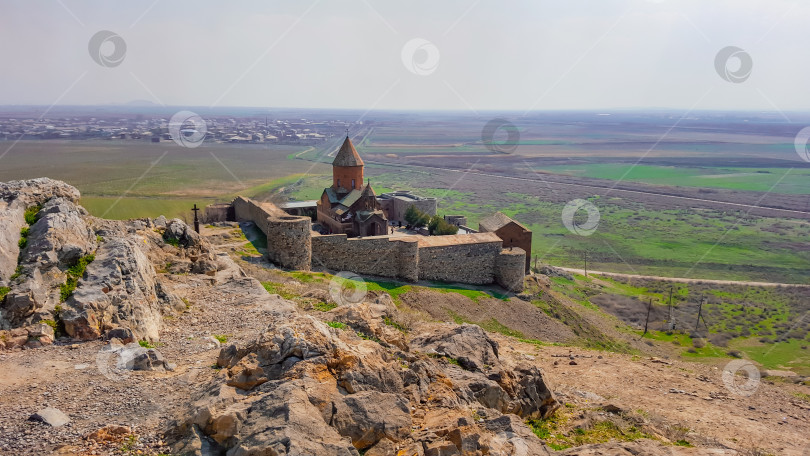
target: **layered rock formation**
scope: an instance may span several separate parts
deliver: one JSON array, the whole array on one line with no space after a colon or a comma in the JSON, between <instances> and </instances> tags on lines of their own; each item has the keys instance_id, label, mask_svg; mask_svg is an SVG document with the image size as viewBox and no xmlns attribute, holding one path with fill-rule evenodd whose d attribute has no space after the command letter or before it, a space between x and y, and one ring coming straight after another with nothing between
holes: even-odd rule
<instances>
[{"instance_id":1,"label":"layered rock formation","mask_svg":"<svg viewBox=\"0 0 810 456\"><path fill-rule=\"evenodd\" d=\"M526 419L548 417L558 406L538 369L520 369L498 358L498 344L476 325L442 325L420 331L409 344L407 335L383 323L385 317L396 318L396 308L386 299L340 307L325 315L334 321L331 325L299 311L292 303L282 301L272 310L268 328L248 345L222 347L217 363L222 370L175 427L175 453L187 455L224 454L231 456L278 454L358 455L406 454L411 455L496 454L548 454L547 450L522 421Z\"/></svg>"},{"instance_id":2,"label":"layered rock formation","mask_svg":"<svg viewBox=\"0 0 810 456\"><path fill-rule=\"evenodd\" d=\"M0 330L7 330L0 337L0 347L11 348L22 345L33 347L53 342L54 337L65 336L80 340L95 339L114 329L128 330L135 340L158 341L162 316L185 306L171 292L171 286L162 280L153 265L174 262L183 272L213 275L224 266L202 238L178 218L169 222L162 217L156 220L109 221L92 217L78 204L79 191L62 182L45 179L0 183ZM42 333L42 323L52 328L49 334Z\"/></svg>"}]
</instances>

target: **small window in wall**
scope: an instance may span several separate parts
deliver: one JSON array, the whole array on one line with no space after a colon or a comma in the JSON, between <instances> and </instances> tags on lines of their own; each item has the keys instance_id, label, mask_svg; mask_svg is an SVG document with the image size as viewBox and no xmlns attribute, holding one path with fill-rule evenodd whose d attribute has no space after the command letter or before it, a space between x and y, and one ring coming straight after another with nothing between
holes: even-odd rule
<instances>
[{"instance_id":1,"label":"small window in wall","mask_svg":"<svg viewBox=\"0 0 810 456\"><path fill-rule=\"evenodd\" d=\"M337 187L340 187L340 179L337 179Z\"/></svg>"},{"instance_id":2,"label":"small window in wall","mask_svg":"<svg viewBox=\"0 0 810 456\"><path fill-rule=\"evenodd\" d=\"M352 179L351 183L352 187L352 189L356 188L355 185L355 179Z\"/></svg>"}]
</instances>

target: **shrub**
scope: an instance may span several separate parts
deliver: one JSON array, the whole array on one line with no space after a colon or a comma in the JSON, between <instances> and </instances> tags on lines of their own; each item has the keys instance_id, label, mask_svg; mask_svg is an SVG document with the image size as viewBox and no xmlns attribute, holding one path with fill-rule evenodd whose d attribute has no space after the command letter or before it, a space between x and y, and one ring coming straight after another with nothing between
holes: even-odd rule
<instances>
[{"instance_id":1,"label":"shrub","mask_svg":"<svg viewBox=\"0 0 810 456\"><path fill-rule=\"evenodd\" d=\"M5 296L12 290L8 287L0 287L0 303L2 303L5 298Z\"/></svg>"},{"instance_id":2,"label":"shrub","mask_svg":"<svg viewBox=\"0 0 810 456\"><path fill-rule=\"evenodd\" d=\"M429 233L432 235L452 235L457 234L459 228L446 222L440 215L434 215L430 220L428 226Z\"/></svg>"},{"instance_id":3,"label":"shrub","mask_svg":"<svg viewBox=\"0 0 810 456\"><path fill-rule=\"evenodd\" d=\"M417 228L425 226L429 223L431 219L430 215L423 212L411 204L406 211L405 216L405 220L408 224Z\"/></svg>"},{"instance_id":4,"label":"shrub","mask_svg":"<svg viewBox=\"0 0 810 456\"><path fill-rule=\"evenodd\" d=\"M214 338L219 342L223 344L227 342L228 338L226 335L213 335Z\"/></svg>"},{"instance_id":5,"label":"shrub","mask_svg":"<svg viewBox=\"0 0 810 456\"><path fill-rule=\"evenodd\" d=\"M146 348L156 348L155 345L151 344L149 341L145 340L141 340L138 342L141 347Z\"/></svg>"},{"instance_id":6,"label":"shrub","mask_svg":"<svg viewBox=\"0 0 810 456\"><path fill-rule=\"evenodd\" d=\"M40 211L42 207L40 205L36 205L28 208L24 214L25 221L28 225L32 225L36 222L38 218L37 216Z\"/></svg>"},{"instance_id":7,"label":"shrub","mask_svg":"<svg viewBox=\"0 0 810 456\"><path fill-rule=\"evenodd\" d=\"M87 265L91 263L94 259L94 255L90 254L80 258L77 262L66 271L67 279L65 283L60 286L60 298L61 302L65 302L72 294L75 290L78 284L78 280L84 275Z\"/></svg>"}]
</instances>

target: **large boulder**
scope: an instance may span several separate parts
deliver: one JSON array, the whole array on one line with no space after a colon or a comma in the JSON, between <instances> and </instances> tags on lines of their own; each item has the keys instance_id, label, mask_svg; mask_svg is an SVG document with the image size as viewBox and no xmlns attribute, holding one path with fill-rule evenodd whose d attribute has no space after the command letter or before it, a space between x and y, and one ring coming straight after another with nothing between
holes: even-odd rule
<instances>
[{"instance_id":1,"label":"large boulder","mask_svg":"<svg viewBox=\"0 0 810 456\"><path fill-rule=\"evenodd\" d=\"M18 243L20 239L20 231L25 224L24 217L24 213L25 209L22 204L12 204L4 200L0 199L0 286L8 284L17 267L17 261L19 254L19 248Z\"/></svg>"},{"instance_id":2,"label":"large boulder","mask_svg":"<svg viewBox=\"0 0 810 456\"><path fill-rule=\"evenodd\" d=\"M96 239L95 234L87 225L83 219L88 215L85 209L64 198L57 198L47 202L38 213L38 220L30 228L28 245L23 258L24 263L36 263L40 269L56 266L66 268L75 264L80 258L93 252L96 248Z\"/></svg>"},{"instance_id":3,"label":"large boulder","mask_svg":"<svg viewBox=\"0 0 810 456\"><path fill-rule=\"evenodd\" d=\"M33 179L20 181L11 181L4 183L0 182L0 199L8 201L18 201L26 206L42 205L49 200L55 198L64 198L74 203L78 203L80 196L79 191L74 187L64 182L47 178L37 178Z\"/></svg>"},{"instance_id":4,"label":"large boulder","mask_svg":"<svg viewBox=\"0 0 810 456\"><path fill-rule=\"evenodd\" d=\"M76 264L81 258L93 252L96 246L95 233L85 224L86 211L68 199L57 197L45 203L37 215L37 220L28 230L27 245L19 255L20 262L19 268L15 267L18 278L11 283L11 289L4 305L6 321L13 327L31 324L44 319L52 320L55 307L60 301L59 286L66 281L65 270Z\"/></svg>"},{"instance_id":5,"label":"large boulder","mask_svg":"<svg viewBox=\"0 0 810 456\"><path fill-rule=\"evenodd\" d=\"M35 320L35 315L42 311L49 299L50 290L45 286L43 278L39 268L35 268L29 272L29 275L21 278L22 282L17 281L11 290L7 295L4 303L2 303L2 317L3 321L2 326L16 327L23 326Z\"/></svg>"},{"instance_id":6,"label":"large boulder","mask_svg":"<svg viewBox=\"0 0 810 456\"><path fill-rule=\"evenodd\" d=\"M80 280L77 289L64 305L64 309L61 315L65 325L66 332L72 337L88 340L100 337L104 331L118 327L128 327L138 339L153 341L159 340L159 330L162 324L161 307L156 290L156 274L153 266L139 247L136 239L118 238L105 241L98 250L94 261L87 266L84 278Z\"/></svg>"},{"instance_id":7,"label":"large boulder","mask_svg":"<svg viewBox=\"0 0 810 456\"><path fill-rule=\"evenodd\" d=\"M449 369L448 374L452 381L458 395L466 400L474 400L489 408L495 409L503 413L515 414L525 418L544 418L552 414L559 406L551 391L547 386L540 370L535 367L512 366L502 361L498 355L498 344L493 340L477 325L438 325L428 332L414 337L411 343L411 349L447 358L458 364L463 369Z\"/></svg>"},{"instance_id":8,"label":"large boulder","mask_svg":"<svg viewBox=\"0 0 810 456\"><path fill-rule=\"evenodd\" d=\"M53 198L60 198L73 203L77 203L80 195L77 189L63 182L53 180L46 178L40 178L23 181L13 181L5 183L0 183L0 287L4 283L8 283L16 268L19 251L20 230L25 225L24 212L30 207L44 204Z\"/></svg>"},{"instance_id":9,"label":"large boulder","mask_svg":"<svg viewBox=\"0 0 810 456\"><path fill-rule=\"evenodd\" d=\"M426 333L413 338L411 342L411 348L425 353L438 355L456 360L465 369L472 371L481 371L488 367L498 365L498 344L493 340L477 325L465 324L461 325L447 325L439 326Z\"/></svg>"},{"instance_id":10,"label":"large boulder","mask_svg":"<svg viewBox=\"0 0 810 456\"><path fill-rule=\"evenodd\" d=\"M163 234L163 238L167 243L186 248L197 247L201 246L202 242L201 236L193 230L194 229L180 219L173 219L167 223L167 224Z\"/></svg>"},{"instance_id":11,"label":"large boulder","mask_svg":"<svg viewBox=\"0 0 810 456\"><path fill-rule=\"evenodd\" d=\"M358 393L340 397L334 401L331 425L342 435L350 437L354 446L360 449L368 448L385 438L395 442L404 440L410 432L412 421L409 402L404 396L376 391L364 391Z\"/></svg>"}]
</instances>

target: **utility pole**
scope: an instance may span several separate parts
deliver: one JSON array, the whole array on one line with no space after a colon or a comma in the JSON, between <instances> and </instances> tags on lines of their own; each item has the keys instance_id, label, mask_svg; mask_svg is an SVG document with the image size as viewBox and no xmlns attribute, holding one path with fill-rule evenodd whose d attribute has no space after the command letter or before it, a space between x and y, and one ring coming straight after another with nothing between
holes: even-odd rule
<instances>
[{"instance_id":1,"label":"utility pole","mask_svg":"<svg viewBox=\"0 0 810 456\"><path fill-rule=\"evenodd\" d=\"M587 251L588 250L584 251L584 275L587 279L588 276L587 269Z\"/></svg>"},{"instance_id":2,"label":"utility pole","mask_svg":"<svg viewBox=\"0 0 810 456\"><path fill-rule=\"evenodd\" d=\"M647 316L645 321L645 325L644 332L642 335L642 338L648 331L648 325L651 312L652 302L652 298L649 299L649 300Z\"/></svg>"},{"instance_id":3,"label":"utility pole","mask_svg":"<svg viewBox=\"0 0 810 456\"><path fill-rule=\"evenodd\" d=\"M198 210L199 212L200 208L198 208L196 204L195 203L192 209L194 213L194 230L199 234L200 230L199 223L198 214Z\"/></svg>"},{"instance_id":4,"label":"utility pole","mask_svg":"<svg viewBox=\"0 0 810 456\"><path fill-rule=\"evenodd\" d=\"M697 331L702 314L702 307L704 303L705 300L706 299L702 297L701 300L699 307L699 309L697 319L695 327L695 331ZM705 325L705 320L704 323Z\"/></svg>"},{"instance_id":5,"label":"utility pole","mask_svg":"<svg viewBox=\"0 0 810 456\"><path fill-rule=\"evenodd\" d=\"M673 320L672 296L673 292L673 288L671 285L670 289L669 300L669 304L668 325L668 329L670 330L674 329Z\"/></svg>"}]
</instances>

